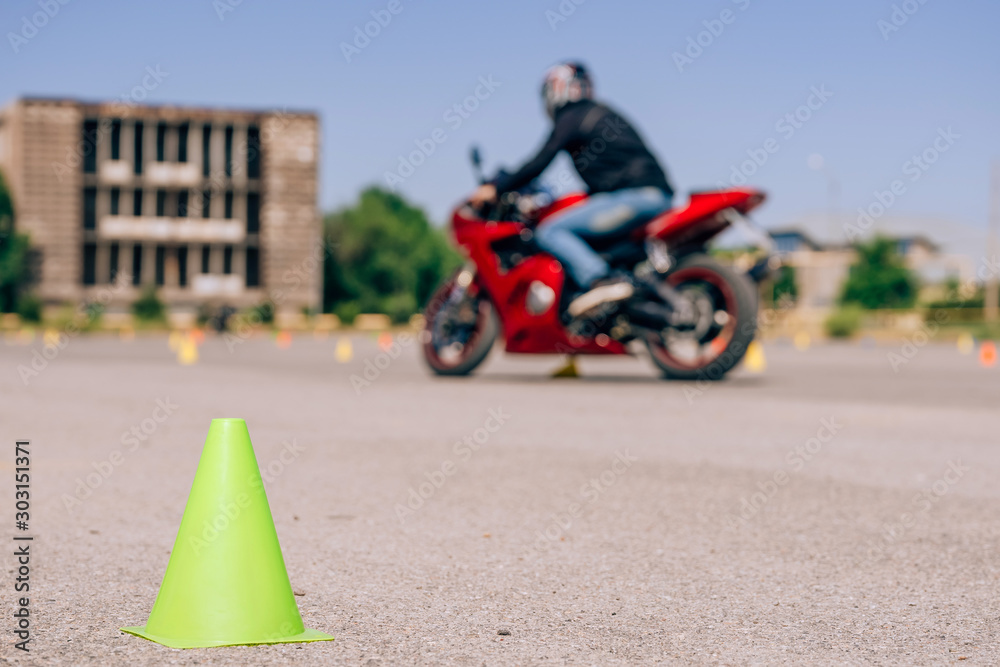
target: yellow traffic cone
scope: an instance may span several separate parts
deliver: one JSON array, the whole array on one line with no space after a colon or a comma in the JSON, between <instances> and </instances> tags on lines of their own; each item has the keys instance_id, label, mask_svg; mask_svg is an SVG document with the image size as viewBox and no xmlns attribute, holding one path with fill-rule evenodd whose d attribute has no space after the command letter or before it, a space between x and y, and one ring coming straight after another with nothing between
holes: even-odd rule
<instances>
[{"instance_id":1,"label":"yellow traffic cone","mask_svg":"<svg viewBox=\"0 0 1000 667\"><path fill-rule=\"evenodd\" d=\"M551 376L553 378L577 378L580 376L576 361L575 355L569 355L564 365L553 372Z\"/></svg>"},{"instance_id":2,"label":"yellow traffic cone","mask_svg":"<svg viewBox=\"0 0 1000 667\"><path fill-rule=\"evenodd\" d=\"M135 338L135 330L131 327L124 327L119 330L119 336L121 341L126 342L132 342Z\"/></svg>"},{"instance_id":3,"label":"yellow traffic cone","mask_svg":"<svg viewBox=\"0 0 1000 667\"><path fill-rule=\"evenodd\" d=\"M335 357L338 363L347 363L351 361L353 357L353 352L350 338L346 337L339 338L335 350Z\"/></svg>"},{"instance_id":4,"label":"yellow traffic cone","mask_svg":"<svg viewBox=\"0 0 1000 667\"><path fill-rule=\"evenodd\" d=\"M747 370L752 373L763 373L766 369L766 361L762 345L757 341L752 341L748 347L744 360L745 365Z\"/></svg>"},{"instance_id":5,"label":"yellow traffic cone","mask_svg":"<svg viewBox=\"0 0 1000 667\"><path fill-rule=\"evenodd\" d=\"M808 350L811 344L811 338L807 332L803 331L799 331L794 337L793 341L795 348L799 351L804 351Z\"/></svg>"},{"instance_id":6,"label":"yellow traffic cone","mask_svg":"<svg viewBox=\"0 0 1000 667\"><path fill-rule=\"evenodd\" d=\"M60 335L58 331L50 328L51 329L46 329L43 335L43 342L46 347L54 347L58 346Z\"/></svg>"},{"instance_id":7,"label":"yellow traffic cone","mask_svg":"<svg viewBox=\"0 0 1000 667\"><path fill-rule=\"evenodd\" d=\"M959 335L957 342L957 348L960 354L967 355L972 353L975 347L975 341L971 334L966 332Z\"/></svg>"},{"instance_id":8,"label":"yellow traffic cone","mask_svg":"<svg viewBox=\"0 0 1000 667\"><path fill-rule=\"evenodd\" d=\"M189 336L184 336L179 344L178 353L178 361L183 365L192 365L198 361L199 355L196 343L193 337Z\"/></svg>"},{"instance_id":9,"label":"yellow traffic cone","mask_svg":"<svg viewBox=\"0 0 1000 667\"><path fill-rule=\"evenodd\" d=\"M187 648L303 642L333 640L332 636L304 627L287 573L248 430L243 419L213 419L209 431L174 546L155 602L145 627L122 627L122 631L174 648Z\"/></svg>"}]
</instances>

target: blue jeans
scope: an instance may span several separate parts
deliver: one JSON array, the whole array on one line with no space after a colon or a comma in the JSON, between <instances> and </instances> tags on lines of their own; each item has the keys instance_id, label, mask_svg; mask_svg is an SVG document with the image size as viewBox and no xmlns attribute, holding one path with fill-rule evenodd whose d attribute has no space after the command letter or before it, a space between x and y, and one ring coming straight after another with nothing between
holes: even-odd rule
<instances>
[{"instance_id":1,"label":"blue jeans","mask_svg":"<svg viewBox=\"0 0 1000 667\"><path fill-rule=\"evenodd\" d=\"M554 256L562 263L579 287L586 289L596 280L607 277L611 271L608 265L588 244L586 240L594 240L616 236L623 236L669 208L671 204L671 197L657 187L643 187L593 195L581 205L571 208L539 226L534 234L540 248Z\"/></svg>"}]
</instances>

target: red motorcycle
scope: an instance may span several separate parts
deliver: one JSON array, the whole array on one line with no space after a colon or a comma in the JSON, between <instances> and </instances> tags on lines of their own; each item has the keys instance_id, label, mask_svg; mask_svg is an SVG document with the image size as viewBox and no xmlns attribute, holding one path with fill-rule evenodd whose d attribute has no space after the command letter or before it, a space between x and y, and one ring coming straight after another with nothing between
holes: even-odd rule
<instances>
[{"instance_id":1,"label":"red motorcycle","mask_svg":"<svg viewBox=\"0 0 1000 667\"><path fill-rule=\"evenodd\" d=\"M718 380L739 362L756 333L757 284L775 265L769 254L744 273L721 264L707 254L706 243L733 224L750 231L770 252L770 237L744 216L765 201L765 193L745 187L692 193L687 205L664 212L643 226L593 246L614 269L631 273L636 287L632 297L575 320L564 311L575 293L560 262L536 246L533 229L559 212L586 199L582 192L556 199L548 192L534 185L521 191L505 194L497 204L476 211L466 202L453 211L452 230L468 261L438 288L425 310L424 358L432 370L439 375L468 375L488 356L502 328L507 353L625 355L631 341L642 341L665 378ZM473 162L479 169L478 151L473 150Z\"/></svg>"}]
</instances>

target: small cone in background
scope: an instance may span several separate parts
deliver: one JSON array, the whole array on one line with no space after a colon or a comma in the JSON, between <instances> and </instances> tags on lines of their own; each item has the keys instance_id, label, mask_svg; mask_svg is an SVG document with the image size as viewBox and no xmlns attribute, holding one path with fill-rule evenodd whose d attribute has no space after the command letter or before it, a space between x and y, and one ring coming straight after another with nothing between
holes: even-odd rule
<instances>
[{"instance_id":1,"label":"small cone in background","mask_svg":"<svg viewBox=\"0 0 1000 667\"><path fill-rule=\"evenodd\" d=\"M183 365L192 365L198 361L199 355L196 342L192 336L185 336L180 341L178 349L178 361Z\"/></svg>"},{"instance_id":2,"label":"small cone in background","mask_svg":"<svg viewBox=\"0 0 1000 667\"><path fill-rule=\"evenodd\" d=\"M793 341L795 348L799 351L804 351L808 350L811 344L811 338L807 332L803 331L800 331L795 334Z\"/></svg>"},{"instance_id":3,"label":"small cone in background","mask_svg":"<svg viewBox=\"0 0 1000 667\"><path fill-rule=\"evenodd\" d=\"M196 345L200 345L204 342L205 338L205 334L203 330L197 328L192 330L190 334Z\"/></svg>"},{"instance_id":4,"label":"small cone in background","mask_svg":"<svg viewBox=\"0 0 1000 667\"><path fill-rule=\"evenodd\" d=\"M349 363L353 358L353 352L351 342L347 336L339 338L335 350L335 357L337 362L342 363Z\"/></svg>"},{"instance_id":5,"label":"small cone in background","mask_svg":"<svg viewBox=\"0 0 1000 667\"><path fill-rule=\"evenodd\" d=\"M43 336L43 341L45 346L50 347L56 347L59 342L60 335L58 331L50 328L45 330Z\"/></svg>"},{"instance_id":6,"label":"small cone in background","mask_svg":"<svg viewBox=\"0 0 1000 667\"><path fill-rule=\"evenodd\" d=\"M997 364L997 351L995 343L992 341L984 341L980 346L979 362L985 368L990 368Z\"/></svg>"},{"instance_id":7,"label":"small cone in background","mask_svg":"<svg viewBox=\"0 0 1000 667\"><path fill-rule=\"evenodd\" d=\"M576 361L575 355L569 355L564 365L552 373L551 377L556 378L576 378L580 376Z\"/></svg>"},{"instance_id":8,"label":"small cone in background","mask_svg":"<svg viewBox=\"0 0 1000 667\"><path fill-rule=\"evenodd\" d=\"M179 330L174 330L169 334L168 341L168 347L170 351L177 352L179 351L182 342L184 338L183 334Z\"/></svg>"},{"instance_id":9,"label":"small cone in background","mask_svg":"<svg viewBox=\"0 0 1000 667\"><path fill-rule=\"evenodd\" d=\"M960 354L967 355L972 353L975 347L975 341L971 334L967 333L961 333L958 338L957 343L957 348Z\"/></svg>"},{"instance_id":10,"label":"small cone in background","mask_svg":"<svg viewBox=\"0 0 1000 667\"><path fill-rule=\"evenodd\" d=\"M383 332L379 334L377 341L378 346L382 351L386 351L392 347L393 341L392 334L389 332Z\"/></svg>"},{"instance_id":11,"label":"small cone in background","mask_svg":"<svg viewBox=\"0 0 1000 667\"><path fill-rule=\"evenodd\" d=\"M120 628L125 632L174 648L186 648L304 642L332 640L332 636L304 627L287 573L248 430L244 419L213 419L211 425L168 565L146 626Z\"/></svg>"},{"instance_id":12,"label":"small cone in background","mask_svg":"<svg viewBox=\"0 0 1000 667\"><path fill-rule=\"evenodd\" d=\"M744 363L748 371L752 373L763 373L766 369L766 361L762 345L758 341L754 341L748 346L744 360Z\"/></svg>"},{"instance_id":13,"label":"small cone in background","mask_svg":"<svg viewBox=\"0 0 1000 667\"><path fill-rule=\"evenodd\" d=\"M119 336L121 341L126 342L132 342L135 338L135 330L131 327L124 327L119 330Z\"/></svg>"},{"instance_id":14,"label":"small cone in background","mask_svg":"<svg viewBox=\"0 0 1000 667\"><path fill-rule=\"evenodd\" d=\"M287 331L284 330L277 333L275 337L275 341L276 345L279 349L288 349L292 343L292 339L291 334Z\"/></svg>"}]
</instances>

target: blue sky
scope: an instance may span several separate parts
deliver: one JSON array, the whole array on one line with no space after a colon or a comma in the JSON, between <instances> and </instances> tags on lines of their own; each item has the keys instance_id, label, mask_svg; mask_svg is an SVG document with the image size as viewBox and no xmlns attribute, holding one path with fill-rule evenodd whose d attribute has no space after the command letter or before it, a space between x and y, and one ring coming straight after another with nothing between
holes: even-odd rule
<instances>
[{"instance_id":1,"label":"blue sky","mask_svg":"<svg viewBox=\"0 0 1000 667\"><path fill-rule=\"evenodd\" d=\"M413 0L344 2L267 2L263 0L184 0L169 2L108 0L5 0L0 7L0 102L25 94L62 95L92 99L119 98L140 82L148 65L169 74L148 96L150 102L313 109L321 114L323 126L321 206L326 209L350 203L364 185L386 182L384 174L440 127L444 140L398 190L427 209L436 223L474 185L466 159L469 144L481 143L490 166L516 164L540 144L548 129L538 96L539 77L547 66L566 57L583 59L593 70L599 95L633 119L667 167L679 190L705 188L724 181L771 138L772 153L748 180L772 194L760 217L768 225L784 224L828 206L826 176L806 166L809 154L820 154L841 184L840 209L849 212L875 201L874 194L900 178L908 187L892 206L892 215L938 216L985 229L988 214L990 162L1000 158L1000 46L994 32L1000 23L1000 3L988 0L710 0L696 3L593 0L474 2ZM951 128L953 141L915 182L905 173L907 160L932 148L940 130ZM777 122L806 103L814 87L832 93L791 133ZM494 81L494 88L459 125L447 111L475 93L481 77ZM342 49L374 16L392 20L348 60ZM47 2L59 10L28 39L11 41ZM675 57L700 39L704 47L679 68Z\"/></svg>"}]
</instances>

